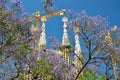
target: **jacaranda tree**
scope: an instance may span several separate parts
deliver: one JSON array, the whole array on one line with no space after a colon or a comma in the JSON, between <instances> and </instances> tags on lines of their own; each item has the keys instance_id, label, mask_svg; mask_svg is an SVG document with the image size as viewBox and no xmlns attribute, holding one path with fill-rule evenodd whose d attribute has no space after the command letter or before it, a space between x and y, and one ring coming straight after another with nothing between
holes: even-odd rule
<instances>
[{"instance_id":1,"label":"jacaranda tree","mask_svg":"<svg viewBox=\"0 0 120 80\"><path fill-rule=\"evenodd\" d=\"M29 38L30 34L29 29L29 21L28 23L29 16L25 13L24 12L23 8L20 1L18 0L14 1L16 0L0 0L0 71L1 69L0 74L0 78L4 80L6 79L8 80L14 75L15 69L15 63L22 59L24 59L24 58L28 53L29 51L30 53L31 48L29 46Z\"/></svg>"},{"instance_id":2,"label":"jacaranda tree","mask_svg":"<svg viewBox=\"0 0 120 80\"><path fill-rule=\"evenodd\" d=\"M35 42L38 38L38 33L34 33L34 34L30 31L31 23L28 21L30 20L29 16L25 13L22 5L20 0L0 0L0 79L3 80L26 80L24 79L31 80L83 80L110 80L114 79L113 68L111 58L111 54L114 54L114 56L117 60L118 75L120 75L119 73L120 59L119 61L120 53L120 33L120 29L117 29L117 30L112 37L114 47L110 48L109 43L106 38L107 35L109 30L107 30L108 23L106 18L102 18L101 16L88 16L85 11L83 11L79 13L69 10L68 12L69 22L67 23L69 27L68 28L72 30L76 27L78 27L80 31L79 34L81 43L84 44L80 47L83 47L82 53L83 57L82 60L83 64L82 69L81 67L76 75L74 72L76 69L74 65L72 64L68 64L56 50L60 50L60 43L53 37L51 37L49 41L50 41L52 49L41 49L43 50L36 49L37 43ZM48 14L50 14L54 12L53 3L54 5L55 0L40 0L43 6L41 12ZM114 52L110 54L110 50Z\"/></svg>"},{"instance_id":3,"label":"jacaranda tree","mask_svg":"<svg viewBox=\"0 0 120 80\"><path fill-rule=\"evenodd\" d=\"M107 39L109 30L107 30L108 24L107 20L106 18L102 18L102 17L98 15L99 16L88 16L85 11L83 11L80 13L73 12L72 10L69 10L69 16L70 20L68 24L71 29L75 29L73 28L78 27L80 29L80 33L79 34L81 38L82 42L82 44L85 44L81 46L84 47L83 53L84 59L84 64L82 68L80 70L76 77L77 80L78 78L82 72L85 72L88 68L93 67L92 71L93 70L95 72L96 76L95 76L97 80L97 77L104 76L105 76L107 80L108 78L109 80L115 77L112 76L114 75L112 63L110 55L111 55L110 50L111 50L110 46L109 48L109 43ZM119 47L116 47L115 48L113 49L114 48L111 49L117 52L115 52L111 54L118 55L117 56L116 55L116 59L120 59L117 57L118 56L120 55L119 52ZM114 38L116 41L117 42L116 45L119 45L120 40L119 42L120 35L117 35L120 33L116 33L116 39ZM117 32L119 32L119 28L118 27ZM108 77L109 73L112 75ZM103 70L103 66L104 68L106 70ZM117 49L117 51L115 50L115 49L116 48ZM111 70L113 72L110 72ZM107 68L109 67L110 69Z\"/></svg>"}]
</instances>

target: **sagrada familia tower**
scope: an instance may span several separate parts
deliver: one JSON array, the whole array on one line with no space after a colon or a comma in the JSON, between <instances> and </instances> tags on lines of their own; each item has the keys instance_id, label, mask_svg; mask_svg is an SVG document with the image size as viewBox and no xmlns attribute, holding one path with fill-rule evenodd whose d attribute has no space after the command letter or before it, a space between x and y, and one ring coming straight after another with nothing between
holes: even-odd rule
<instances>
[{"instance_id":1,"label":"sagrada familia tower","mask_svg":"<svg viewBox=\"0 0 120 80\"><path fill-rule=\"evenodd\" d=\"M65 47L61 49L63 50L58 50L57 52L61 54L65 61L70 64L74 64L75 67L78 67L79 70L82 66L82 61L81 63L80 58L82 58L81 51L81 49L79 39L79 28L75 27L74 30L75 36L74 34L75 42L75 46L73 50L74 50L74 55L75 53L74 57L74 61L72 61L71 56L71 50L70 46L71 46L68 35L67 30L67 25L68 19L67 17L63 17L62 19L63 25L63 31L62 42L62 46L63 46ZM46 49L46 43L47 45L46 38L46 34L45 25L46 27L45 23L47 19L55 16L60 16L66 14L66 10L65 9L56 13L51 14L46 16L42 16L42 18L39 13L39 11L35 16L35 18L32 18L31 21L36 21L36 26L33 26L32 24L31 31L36 39L35 43L37 44L35 47L35 49L38 49L39 51L45 49ZM31 79L27 77L30 77L30 75L26 75L27 79L26 77L26 80L30 80ZM40 29L39 25L40 27L39 22L42 21L42 25ZM41 33L42 34L38 35L40 31L41 28ZM74 71L77 73L78 70Z\"/></svg>"},{"instance_id":2,"label":"sagrada familia tower","mask_svg":"<svg viewBox=\"0 0 120 80\"><path fill-rule=\"evenodd\" d=\"M62 57L67 63L72 65L73 63L75 68L76 67L75 71L74 72L74 73L78 73L78 71L82 68L83 64L82 63L82 59L83 57L81 53L82 53L80 44L79 40L80 42L79 37L79 29L78 27L74 27L74 40L75 42L74 49L73 49L71 50L71 45L70 43L68 34L67 29L67 25L68 19L67 17L63 17L62 19L63 25L63 32L62 41L62 45L60 49L56 51L57 50L53 50L57 55L57 53L61 55ZM39 53L39 51L43 50L47 50L46 47L47 42L46 41L46 34L45 25L46 27L45 23L47 20L47 19L52 17L59 16L66 14L66 10L65 9L56 13L50 14L46 16L43 16L41 17L39 12L36 13L35 18L33 18L29 21L36 21L36 26L32 25L32 27L30 29L33 36L35 40L34 43L35 43L34 47L34 51ZM111 53L112 63L112 64L114 72L115 80L119 79L118 78L118 73L116 65L116 61L113 55ZM111 37L112 33L116 31L117 29L116 25L111 31L108 31L107 40L109 42L109 46L112 48L113 48L112 39ZM25 74L25 80L32 80L32 75L30 74ZM29 71L29 67L27 64L25 69L28 71ZM40 24L39 26L40 21L42 21L42 25L40 29ZM75 55L71 55L71 52L73 52L73 50L74 50L74 54ZM74 57L74 62L71 57L72 56ZM37 58L39 61L39 54ZM40 80L44 80L46 79L42 79ZM40 32L41 30L41 34Z\"/></svg>"}]
</instances>

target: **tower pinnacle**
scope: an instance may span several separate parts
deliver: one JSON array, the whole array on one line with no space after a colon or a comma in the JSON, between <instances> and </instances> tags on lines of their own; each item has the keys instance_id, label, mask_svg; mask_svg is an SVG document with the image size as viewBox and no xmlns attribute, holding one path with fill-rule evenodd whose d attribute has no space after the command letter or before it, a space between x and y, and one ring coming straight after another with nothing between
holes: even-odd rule
<instances>
[{"instance_id":1,"label":"tower pinnacle","mask_svg":"<svg viewBox=\"0 0 120 80\"><path fill-rule=\"evenodd\" d=\"M62 21L64 22L63 28L63 32L62 45L62 55L65 60L70 64L71 64L71 48L69 39L67 31L67 21L68 21L67 17L63 17Z\"/></svg>"},{"instance_id":2,"label":"tower pinnacle","mask_svg":"<svg viewBox=\"0 0 120 80\"><path fill-rule=\"evenodd\" d=\"M67 17L63 17L62 21L64 22L63 29L64 31L63 32L62 45L70 45L70 44L67 31L67 24L68 18Z\"/></svg>"},{"instance_id":3,"label":"tower pinnacle","mask_svg":"<svg viewBox=\"0 0 120 80\"><path fill-rule=\"evenodd\" d=\"M41 26L42 31L40 35L40 38L38 44L39 50L46 47L46 38L45 27L45 23L47 19L45 18L47 17L43 17L41 18L42 24L42 28Z\"/></svg>"},{"instance_id":4,"label":"tower pinnacle","mask_svg":"<svg viewBox=\"0 0 120 80\"><path fill-rule=\"evenodd\" d=\"M74 27L75 37L75 46L74 50L75 56L74 57L75 59L74 64L77 69L80 69L82 66L82 62L81 57L82 59L81 51L82 53L80 44L79 39L79 34L78 36L79 32L79 28L78 27ZM75 71L78 72L78 70Z\"/></svg>"}]
</instances>

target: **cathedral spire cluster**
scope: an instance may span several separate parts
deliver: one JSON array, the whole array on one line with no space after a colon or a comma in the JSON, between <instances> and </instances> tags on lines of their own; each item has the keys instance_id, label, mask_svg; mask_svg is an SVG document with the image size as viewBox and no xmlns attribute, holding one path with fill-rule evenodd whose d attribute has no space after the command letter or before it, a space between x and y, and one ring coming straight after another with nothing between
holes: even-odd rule
<instances>
[{"instance_id":1,"label":"cathedral spire cluster","mask_svg":"<svg viewBox=\"0 0 120 80\"><path fill-rule=\"evenodd\" d=\"M63 25L63 29L62 44L61 49L57 50L59 51L54 51L59 54L59 52L62 54L60 54L68 64L74 64L75 67L80 68L82 67L82 62L80 62L80 58L82 58L81 51L82 53L79 40L79 33L78 35L79 31L79 28L74 28L75 36L75 45L74 49L72 48L70 43L67 29L67 25L68 19L67 17L63 17L62 19ZM39 16L41 15L37 15L37 17L32 19L32 20L36 20L36 26L32 25L31 30L31 31L33 35L34 37L35 35L35 40L34 38L35 42L36 46L35 47L35 51L36 49L38 53L38 57L37 60L39 60L39 51L44 50L42 49L46 49L47 42L46 41L46 34L45 25L46 27L45 23L48 17L49 18L56 16L62 15L66 13L65 9L64 11L63 9L62 11L49 15L41 17ZM71 62L73 61L72 58L72 54L71 54L73 51L71 50L74 50L74 58L75 59L73 63ZM42 25L40 29L38 23L40 21L41 21L42 21ZM29 68L26 64L27 68L25 69L29 70ZM26 77L31 76L31 74L27 75L26 76ZM25 80L29 80L31 79L27 79ZM40 32L41 30L41 34Z\"/></svg>"},{"instance_id":2,"label":"cathedral spire cluster","mask_svg":"<svg viewBox=\"0 0 120 80\"><path fill-rule=\"evenodd\" d=\"M72 48L70 43L68 34L67 27L68 18L67 17L63 17L62 19L63 25L63 30L62 43L62 47L61 45L62 49L61 52L59 49L58 53L60 51L62 56L65 60L67 62L70 64L72 64L72 61L73 63L76 67L77 67L81 68L82 66L82 60L81 62L82 58L81 60L82 56L81 53L81 51L82 53L80 44L79 39L79 28L75 27L74 29L75 37L74 35L75 40L74 55L74 62L73 62L71 56L72 58L71 53L72 53L71 50L72 52L71 48ZM37 43L38 41L38 46L37 44L38 48L38 52L39 51L43 49L46 49L47 42L46 41L46 36L45 25L46 27L45 23L47 19L46 17L41 17L42 24L41 28L37 27L37 24L36 27L31 26L33 27L31 27L32 32L36 32L36 34L39 34L40 28L41 30L41 35L40 33Z\"/></svg>"}]
</instances>

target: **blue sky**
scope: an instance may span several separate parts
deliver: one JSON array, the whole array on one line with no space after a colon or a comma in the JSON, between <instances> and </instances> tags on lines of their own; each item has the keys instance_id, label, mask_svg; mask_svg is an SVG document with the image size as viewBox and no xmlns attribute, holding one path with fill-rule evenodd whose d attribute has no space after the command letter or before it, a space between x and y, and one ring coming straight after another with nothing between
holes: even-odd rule
<instances>
[{"instance_id":1,"label":"blue sky","mask_svg":"<svg viewBox=\"0 0 120 80\"><path fill-rule=\"evenodd\" d=\"M65 10L71 9L75 11L76 12L80 12L81 10L85 10L88 15L90 16L101 15L103 17L108 17L108 20L110 24L109 26L112 26L117 25L119 28L120 24L120 4L119 6L120 0L56 0L54 4L54 7L56 11L59 11L63 9L67 9ZM63 27L62 29L63 24L61 20L63 16L61 17L56 17L52 18L47 21L46 30L47 37L50 36L55 36L61 43L62 37ZM29 16L30 15L34 12L41 9L42 7L41 2L40 4L40 0L22 0L22 2L26 12L28 12Z\"/></svg>"}]
</instances>

